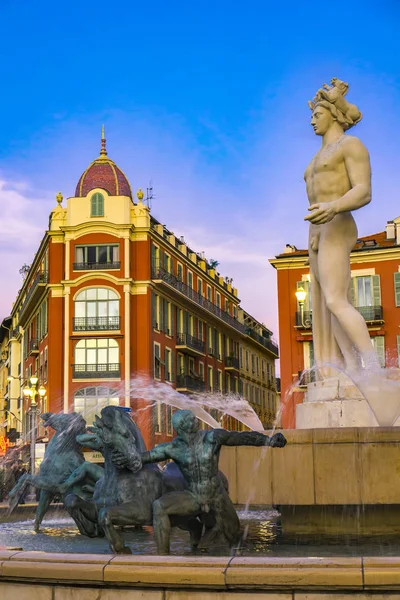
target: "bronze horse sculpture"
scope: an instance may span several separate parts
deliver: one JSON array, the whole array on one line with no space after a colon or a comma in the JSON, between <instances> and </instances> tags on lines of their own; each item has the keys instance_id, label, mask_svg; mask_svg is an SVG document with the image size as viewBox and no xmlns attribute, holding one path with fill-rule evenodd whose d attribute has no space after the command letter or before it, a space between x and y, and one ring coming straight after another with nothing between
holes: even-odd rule
<instances>
[{"instance_id":1,"label":"bronze horse sculpture","mask_svg":"<svg viewBox=\"0 0 400 600\"><path fill-rule=\"evenodd\" d=\"M125 546L121 533L115 529L127 526L144 526L153 524L153 503L164 494L173 491L182 491L188 487L180 472L174 464L168 465L164 470L155 465L142 465L141 456L147 449L139 429L123 407L108 406L101 411L101 417L96 416L94 427L89 430L102 444L102 452L105 460L103 476L96 482L92 499L85 499L80 495L74 493L66 494L64 498L65 507L77 524L81 533L93 537L105 535L114 553L131 553L130 547ZM171 525L190 531L191 544L195 548L200 540L203 527L198 519L177 516L171 519ZM117 466L116 457L121 456L129 457L129 468ZM80 477L79 468L76 473L76 482ZM71 475L70 483L75 481Z\"/></svg>"},{"instance_id":2,"label":"bronze horse sculpture","mask_svg":"<svg viewBox=\"0 0 400 600\"><path fill-rule=\"evenodd\" d=\"M9 514L14 510L20 500L24 495L28 486L32 485L41 490L35 517L34 530L38 532L42 521L51 503L56 496L61 496L61 501L66 494L75 493L87 498L91 497L90 489L85 491L84 486L72 484L60 494L59 484L63 483L79 467L86 462L80 445L77 440L77 436L86 432L86 422L80 414L76 413L65 414L61 413L57 414L49 412L40 415L45 427L50 427L54 429L55 433L48 444L45 452L44 459L40 467L39 475L24 474L20 479L9 495Z\"/></svg>"}]
</instances>

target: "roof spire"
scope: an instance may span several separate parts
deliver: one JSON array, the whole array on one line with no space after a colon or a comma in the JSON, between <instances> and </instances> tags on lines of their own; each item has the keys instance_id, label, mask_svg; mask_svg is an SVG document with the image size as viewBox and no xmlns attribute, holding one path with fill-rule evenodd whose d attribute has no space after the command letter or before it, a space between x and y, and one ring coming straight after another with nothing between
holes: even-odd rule
<instances>
[{"instance_id":1,"label":"roof spire","mask_svg":"<svg viewBox=\"0 0 400 600\"><path fill-rule=\"evenodd\" d=\"M106 142L104 130L104 123L102 126L101 145L100 156L105 156L107 155L106 146Z\"/></svg>"}]
</instances>

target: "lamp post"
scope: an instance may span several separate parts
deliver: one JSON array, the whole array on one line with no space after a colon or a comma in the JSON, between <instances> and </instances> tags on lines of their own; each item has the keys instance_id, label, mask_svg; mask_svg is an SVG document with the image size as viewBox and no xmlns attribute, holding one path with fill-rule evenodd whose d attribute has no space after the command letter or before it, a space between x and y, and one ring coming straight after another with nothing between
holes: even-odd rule
<instances>
[{"instance_id":1,"label":"lamp post","mask_svg":"<svg viewBox=\"0 0 400 600\"><path fill-rule=\"evenodd\" d=\"M301 323L302 327L307 328L311 328L312 322L311 324L311 319L307 318L304 318L304 308L305 300L307 296L307 292L306 292L305 288L299 287L295 293L300 309Z\"/></svg>"},{"instance_id":2,"label":"lamp post","mask_svg":"<svg viewBox=\"0 0 400 600\"><path fill-rule=\"evenodd\" d=\"M30 416L29 420L30 426L30 469L31 475L35 475L35 451L37 432L37 421L38 405L36 401L37 394L42 399L46 394L46 390L42 385L37 389L38 381L38 376L31 376L29 380L30 386L24 387L23 392L24 396L31 399L30 406L28 413Z\"/></svg>"}]
</instances>

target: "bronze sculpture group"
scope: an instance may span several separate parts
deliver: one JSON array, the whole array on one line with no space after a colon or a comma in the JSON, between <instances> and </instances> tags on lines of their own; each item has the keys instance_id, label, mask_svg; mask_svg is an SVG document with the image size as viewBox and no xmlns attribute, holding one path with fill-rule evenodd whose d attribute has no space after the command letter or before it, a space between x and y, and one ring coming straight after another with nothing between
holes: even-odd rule
<instances>
[{"instance_id":1,"label":"bronze sculpture group","mask_svg":"<svg viewBox=\"0 0 400 600\"><path fill-rule=\"evenodd\" d=\"M121 527L153 525L159 554L168 554L170 546L170 529L175 526L190 532L191 547L206 549L218 535L222 535L233 550L241 540L240 523L228 492L228 482L218 468L220 450L223 445L234 446L241 445L283 447L287 442L280 432L271 437L255 432L235 432L222 429L202 430L196 417L190 410L178 410L173 416L173 426L177 435L171 442L159 445L147 452L140 430L124 408L111 406L103 409L89 429L80 414L43 414L42 418L46 425L54 428L56 432L48 445L39 475L24 475L10 494L10 510L14 509L30 484L41 490L34 530L39 531L40 524L52 500L58 495L82 534L91 537L106 536L113 553L131 553L125 545L121 533ZM81 447L88 447L101 452L104 457L104 467L85 461ZM170 460L163 469L154 463Z\"/></svg>"}]
</instances>

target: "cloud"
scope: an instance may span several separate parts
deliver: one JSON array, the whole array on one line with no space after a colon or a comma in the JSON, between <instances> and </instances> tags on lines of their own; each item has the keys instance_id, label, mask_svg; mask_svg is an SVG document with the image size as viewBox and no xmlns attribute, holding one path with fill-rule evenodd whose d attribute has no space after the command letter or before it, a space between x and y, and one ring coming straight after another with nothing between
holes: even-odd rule
<instances>
[{"instance_id":1,"label":"cloud","mask_svg":"<svg viewBox=\"0 0 400 600\"><path fill-rule=\"evenodd\" d=\"M8 315L14 302L22 281L19 269L24 263L30 263L43 235L45 224L41 216L47 209L45 199L33 195L27 182L21 180L11 181L2 176L0 180L0 203L2 214L0 222L0 251L1 255L0 268L0 280L2 284L2 292L0 296L0 318Z\"/></svg>"}]
</instances>

